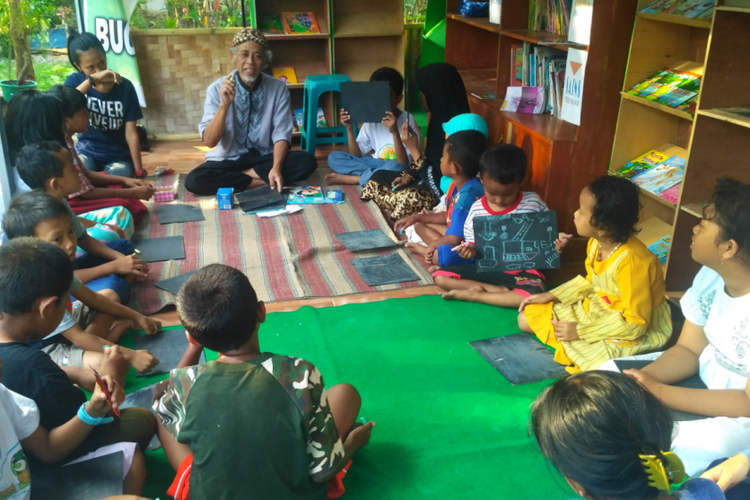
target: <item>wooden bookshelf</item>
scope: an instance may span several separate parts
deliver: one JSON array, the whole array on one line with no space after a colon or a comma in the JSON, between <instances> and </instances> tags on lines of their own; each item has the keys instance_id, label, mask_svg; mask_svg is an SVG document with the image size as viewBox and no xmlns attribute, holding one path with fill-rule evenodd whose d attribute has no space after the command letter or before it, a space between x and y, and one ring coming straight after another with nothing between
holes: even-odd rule
<instances>
[{"instance_id":1,"label":"wooden bookshelf","mask_svg":"<svg viewBox=\"0 0 750 500\"><path fill-rule=\"evenodd\" d=\"M567 42L566 38L555 34L529 30L529 0L503 0L501 7L501 25L491 24L487 18L468 18L457 14L458 0L447 0L445 61L457 67L464 80L472 111L483 116L488 121L491 142L514 143L526 151L529 162L528 175L524 188L539 193L553 210L557 210L561 230L574 231L573 214L577 208L580 190L596 177L606 174L609 163L628 52L628 43L635 17L637 0L613 0L594 3L591 45L575 47L589 52L585 79L581 123L580 127L547 115L534 115L499 111L510 80L511 45L526 42L537 45L541 42ZM471 96L471 92L480 94L495 93L496 100L482 100ZM568 51L570 45L558 43L543 46Z\"/></svg>"},{"instance_id":2,"label":"wooden bookshelf","mask_svg":"<svg viewBox=\"0 0 750 500\"><path fill-rule=\"evenodd\" d=\"M334 25L334 34L335 38L358 37L387 36L403 36L404 31L403 16L403 5L402 0L332 0L332 14ZM367 53L362 53L363 58L367 59Z\"/></svg>"},{"instance_id":3,"label":"wooden bookshelf","mask_svg":"<svg viewBox=\"0 0 750 500\"><path fill-rule=\"evenodd\" d=\"M703 74L697 110L692 121L636 102L623 95L612 155L611 170L615 169L651 149L686 158L687 163L678 204L670 208L645 195L642 221L656 216L665 225L660 230L673 236L666 275L668 293L678 296L688 288L700 267L692 258L690 247L693 228L702 217L705 204L711 197L718 178L727 176L750 184L750 169L746 168L750 147L750 120L717 108L750 107L750 71L742 59L750 50L750 9L725 4L744 0L720 0L711 24L702 26L689 22L678 22L657 16L638 14L634 30L623 92L659 70L673 67L686 59L701 66ZM639 0L639 9L648 4L651 0Z\"/></svg>"},{"instance_id":4,"label":"wooden bookshelf","mask_svg":"<svg viewBox=\"0 0 750 500\"><path fill-rule=\"evenodd\" d=\"M711 29L711 21L709 20L691 19L684 16L663 13L659 14L654 14L640 13L640 12L636 15L640 18L661 22L670 23L707 29Z\"/></svg>"},{"instance_id":5,"label":"wooden bookshelf","mask_svg":"<svg viewBox=\"0 0 750 500\"><path fill-rule=\"evenodd\" d=\"M691 122L693 121L693 116L685 111L678 110L668 106L660 104L660 103L636 96L623 91L621 93L621 97L626 100L638 103L642 105L647 106L665 113L670 114Z\"/></svg>"}]
</instances>

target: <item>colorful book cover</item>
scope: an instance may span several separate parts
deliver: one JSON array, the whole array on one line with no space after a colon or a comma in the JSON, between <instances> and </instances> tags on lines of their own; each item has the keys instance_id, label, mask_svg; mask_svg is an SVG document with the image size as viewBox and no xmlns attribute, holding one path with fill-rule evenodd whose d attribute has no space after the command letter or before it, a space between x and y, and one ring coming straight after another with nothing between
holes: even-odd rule
<instances>
[{"instance_id":1,"label":"colorful book cover","mask_svg":"<svg viewBox=\"0 0 750 500\"><path fill-rule=\"evenodd\" d=\"M337 190L329 189L326 191L325 202L328 204L340 204L344 203L343 194L343 190Z\"/></svg>"},{"instance_id":2,"label":"colorful book cover","mask_svg":"<svg viewBox=\"0 0 750 500\"><path fill-rule=\"evenodd\" d=\"M511 44L510 73L510 80L509 85L514 86L522 86L523 79L524 55L523 44Z\"/></svg>"},{"instance_id":3,"label":"colorful book cover","mask_svg":"<svg viewBox=\"0 0 750 500\"><path fill-rule=\"evenodd\" d=\"M296 124L298 129L301 130L303 129L304 119L303 109L299 108L294 110L294 115Z\"/></svg>"},{"instance_id":4,"label":"colorful book cover","mask_svg":"<svg viewBox=\"0 0 750 500\"><path fill-rule=\"evenodd\" d=\"M709 20L713 18L714 12L714 8L712 7L695 17L697 18L694 19L703 20Z\"/></svg>"},{"instance_id":5,"label":"colorful book cover","mask_svg":"<svg viewBox=\"0 0 750 500\"><path fill-rule=\"evenodd\" d=\"M734 107L728 108L717 108L716 107L717 111L721 111L738 115L740 117L746 118L750 118L750 108Z\"/></svg>"},{"instance_id":6,"label":"colorful book cover","mask_svg":"<svg viewBox=\"0 0 750 500\"><path fill-rule=\"evenodd\" d=\"M588 52L581 50L571 48L568 52L565 74L565 81L562 89L563 97L560 118L575 125L580 125L581 112L582 108L582 97L584 89L585 74ZM571 18L571 32L573 21Z\"/></svg>"},{"instance_id":7,"label":"colorful book cover","mask_svg":"<svg viewBox=\"0 0 750 500\"><path fill-rule=\"evenodd\" d=\"M687 90L695 90L697 80L697 88L699 89L700 76L688 72L669 70L665 76L658 82L658 88L656 88L647 95L644 96L645 99L655 101L662 101L665 95L671 93L673 89L680 88L684 88Z\"/></svg>"},{"instance_id":8,"label":"colorful book cover","mask_svg":"<svg viewBox=\"0 0 750 500\"><path fill-rule=\"evenodd\" d=\"M667 263L668 255L672 240L671 236L667 235L647 247L650 251L654 253L659 259L661 264L663 265Z\"/></svg>"},{"instance_id":9,"label":"colorful book cover","mask_svg":"<svg viewBox=\"0 0 750 500\"><path fill-rule=\"evenodd\" d=\"M682 0L655 0L650 4L643 8L640 12L648 14L659 14L673 7L677 3Z\"/></svg>"},{"instance_id":10,"label":"colorful book cover","mask_svg":"<svg viewBox=\"0 0 750 500\"><path fill-rule=\"evenodd\" d=\"M694 116L696 111L698 98L700 96L695 95L683 103L677 106L675 109L686 112L692 116Z\"/></svg>"},{"instance_id":11,"label":"colorful book cover","mask_svg":"<svg viewBox=\"0 0 750 500\"><path fill-rule=\"evenodd\" d=\"M666 160L668 156L661 152L655 150L651 150L646 153L622 166L620 169L613 173L617 176L627 178L632 178L641 173L652 168L656 165Z\"/></svg>"},{"instance_id":12,"label":"colorful book cover","mask_svg":"<svg viewBox=\"0 0 750 500\"><path fill-rule=\"evenodd\" d=\"M716 0L683 0L682 2L672 7L668 12L676 15L680 15L689 18L695 18L702 13L709 9L713 8Z\"/></svg>"},{"instance_id":13,"label":"colorful book cover","mask_svg":"<svg viewBox=\"0 0 750 500\"><path fill-rule=\"evenodd\" d=\"M314 12L282 12L282 23L285 33L297 35L312 34L317 34L321 32Z\"/></svg>"},{"instance_id":14,"label":"colorful book cover","mask_svg":"<svg viewBox=\"0 0 750 500\"><path fill-rule=\"evenodd\" d=\"M678 204L681 188L681 183L680 183L666 190L659 194L660 197L665 200L674 205Z\"/></svg>"},{"instance_id":15,"label":"colorful book cover","mask_svg":"<svg viewBox=\"0 0 750 500\"><path fill-rule=\"evenodd\" d=\"M673 186L681 183L683 178L686 161L685 159L677 156L672 156L650 169L632 178L632 182L644 189L654 194L659 194Z\"/></svg>"},{"instance_id":16,"label":"colorful book cover","mask_svg":"<svg viewBox=\"0 0 750 500\"><path fill-rule=\"evenodd\" d=\"M661 86L660 81L671 72L668 70L661 70L648 78L632 87L627 93L633 95L640 97L645 97L657 89Z\"/></svg>"},{"instance_id":17,"label":"colorful book cover","mask_svg":"<svg viewBox=\"0 0 750 500\"><path fill-rule=\"evenodd\" d=\"M323 192L319 186L307 186L303 187L290 189L287 201L288 204L322 204L326 203Z\"/></svg>"},{"instance_id":18,"label":"colorful book cover","mask_svg":"<svg viewBox=\"0 0 750 500\"><path fill-rule=\"evenodd\" d=\"M317 123L316 126L319 128L323 128L328 127L327 121L323 110L320 106L317 111L317 115L316 119ZM297 126L299 130L303 130L304 126L304 118L303 109L299 108L294 110L294 115Z\"/></svg>"},{"instance_id":19,"label":"colorful book cover","mask_svg":"<svg viewBox=\"0 0 750 500\"><path fill-rule=\"evenodd\" d=\"M267 16L259 20L258 27L260 31L266 34L270 34L279 35L284 34L280 16L276 15L270 15L272 16Z\"/></svg>"},{"instance_id":20,"label":"colorful book cover","mask_svg":"<svg viewBox=\"0 0 750 500\"><path fill-rule=\"evenodd\" d=\"M540 114L544 110L545 98L545 88L540 86L526 87L514 87L512 86L507 88L505 99L500 109L506 111L524 113Z\"/></svg>"},{"instance_id":21,"label":"colorful book cover","mask_svg":"<svg viewBox=\"0 0 750 500\"><path fill-rule=\"evenodd\" d=\"M679 88L672 88L665 94L659 96L658 101L672 107L676 107L693 97L699 93Z\"/></svg>"},{"instance_id":22,"label":"colorful book cover","mask_svg":"<svg viewBox=\"0 0 750 500\"><path fill-rule=\"evenodd\" d=\"M496 98L495 93L473 93L472 91L471 95L481 100L493 100Z\"/></svg>"},{"instance_id":23,"label":"colorful book cover","mask_svg":"<svg viewBox=\"0 0 750 500\"><path fill-rule=\"evenodd\" d=\"M286 84L297 84L298 80L295 71L293 67L284 67L280 68L273 68L273 76L278 79L282 81Z\"/></svg>"},{"instance_id":24,"label":"colorful book cover","mask_svg":"<svg viewBox=\"0 0 750 500\"><path fill-rule=\"evenodd\" d=\"M317 127L320 128L324 128L328 127L328 124L323 109L319 107L317 111Z\"/></svg>"}]
</instances>

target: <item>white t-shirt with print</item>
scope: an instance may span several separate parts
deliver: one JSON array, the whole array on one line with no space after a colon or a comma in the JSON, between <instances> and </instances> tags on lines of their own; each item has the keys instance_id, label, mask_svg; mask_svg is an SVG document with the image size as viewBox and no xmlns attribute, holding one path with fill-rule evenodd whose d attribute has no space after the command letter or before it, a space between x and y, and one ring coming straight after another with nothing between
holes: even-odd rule
<instances>
[{"instance_id":1,"label":"white t-shirt with print","mask_svg":"<svg viewBox=\"0 0 750 500\"><path fill-rule=\"evenodd\" d=\"M38 427L40 418L38 408L34 401L8 389L0 383L0 497L4 500L29 500L31 488L30 481L30 474L25 454L19 441L28 438Z\"/></svg>"},{"instance_id":2,"label":"white t-shirt with print","mask_svg":"<svg viewBox=\"0 0 750 500\"><path fill-rule=\"evenodd\" d=\"M393 136L386 126L381 123L365 123L362 126L357 137L357 143L362 154L365 155L370 151L374 151L373 158L384 160L396 160L396 154L393 140ZM407 115L405 111L401 110L401 114L397 120L398 129L400 134L401 127L407 119ZM409 120L409 125L413 130L417 131L417 126L412 114L408 114ZM413 161L408 149L406 151L409 162ZM418 138L421 145L421 138L418 133Z\"/></svg>"},{"instance_id":3,"label":"white t-shirt with print","mask_svg":"<svg viewBox=\"0 0 750 500\"><path fill-rule=\"evenodd\" d=\"M725 290L725 284L720 275L710 268L703 267L696 276L691 287L681 300L682 311L687 320L703 328L709 344L704 350L699 358L700 368L700 376L709 389L729 389L744 390L748 379L750 360L750 294L735 298L729 296Z\"/></svg>"}]
</instances>

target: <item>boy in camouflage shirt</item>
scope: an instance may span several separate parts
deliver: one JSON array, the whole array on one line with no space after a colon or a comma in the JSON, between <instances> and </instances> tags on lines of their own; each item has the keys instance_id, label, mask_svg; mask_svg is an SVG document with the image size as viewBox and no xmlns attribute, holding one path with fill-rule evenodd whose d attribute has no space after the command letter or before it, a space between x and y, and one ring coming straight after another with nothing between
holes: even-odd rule
<instances>
[{"instance_id":1,"label":"boy in camouflage shirt","mask_svg":"<svg viewBox=\"0 0 750 500\"><path fill-rule=\"evenodd\" d=\"M352 429L361 405L360 395L352 385L340 384L326 390L320 372L313 364L299 358L260 352L258 330L266 315L264 303L259 301L246 276L231 267L215 264L201 269L184 284L178 296L178 312L191 344L219 352L218 360L206 364L172 370L165 393L155 405L160 422L159 436L170 463L179 472L174 484L189 483L189 493L174 497L194 499L327 499L327 482L347 464L355 452L368 443L374 422Z\"/></svg>"}]
</instances>

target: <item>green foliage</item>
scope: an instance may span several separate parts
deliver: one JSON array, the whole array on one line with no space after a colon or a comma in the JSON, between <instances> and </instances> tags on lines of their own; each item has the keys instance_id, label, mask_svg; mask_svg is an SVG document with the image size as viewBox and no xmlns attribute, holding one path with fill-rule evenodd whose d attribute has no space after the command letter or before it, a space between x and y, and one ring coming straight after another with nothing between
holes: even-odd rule
<instances>
[{"instance_id":1,"label":"green foliage","mask_svg":"<svg viewBox=\"0 0 750 500\"><path fill-rule=\"evenodd\" d=\"M66 77L73 72L67 60L63 58L59 58L52 60L38 60L35 56L34 66L38 90L45 91L55 85L59 85L63 84ZM0 60L0 79L5 80L10 71L15 75L15 63L10 69L8 66L8 60L4 58Z\"/></svg>"},{"instance_id":2,"label":"green foliage","mask_svg":"<svg viewBox=\"0 0 750 500\"><path fill-rule=\"evenodd\" d=\"M134 27L144 29L152 28L157 29L196 28L225 28L242 26L241 0L166 0L166 10L161 12L146 12L146 0L139 0L131 19L130 24ZM245 0L246 14L246 25L250 27L252 19L252 0Z\"/></svg>"}]
</instances>

